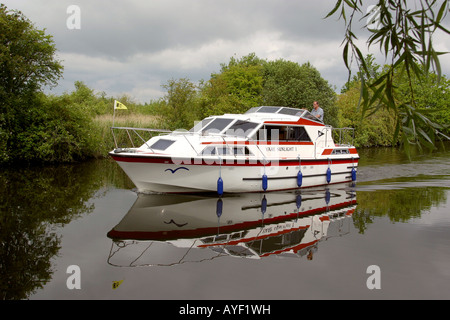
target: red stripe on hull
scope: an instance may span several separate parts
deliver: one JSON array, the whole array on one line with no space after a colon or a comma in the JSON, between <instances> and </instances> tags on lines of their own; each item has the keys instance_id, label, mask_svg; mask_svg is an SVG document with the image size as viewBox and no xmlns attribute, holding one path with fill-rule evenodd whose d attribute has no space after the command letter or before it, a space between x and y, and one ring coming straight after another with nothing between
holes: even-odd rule
<instances>
[{"instance_id":1,"label":"red stripe on hull","mask_svg":"<svg viewBox=\"0 0 450 320\"><path fill-rule=\"evenodd\" d=\"M301 145L314 145L314 143L313 142L303 141L298 142L282 141L275 142L267 141L256 142L248 141L217 141L215 142L203 142L200 144L208 145L212 144L217 145L215 144L222 145L266 145L273 146L282 145L286 146L290 145L294 146Z\"/></svg>"},{"instance_id":2,"label":"red stripe on hull","mask_svg":"<svg viewBox=\"0 0 450 320\"><path fill-rule=\"evenodd\" d=\"M299 166L299 160L290 160L284 159L276 160L272 160L265 164L261 160L237 159L222 159L220 164L218 159L203 159L183 158L161 157L124 156L114 155L110 155L114 160L120 162L145 163L175 164L178 165L197 165L228 166ZM317 159L307 160L301 159L301 165L328 165L329 163L328 159ZM358 158L350 158L348 159L330 159L330 164L358 164Z\"/></svg>"}]
</instances>

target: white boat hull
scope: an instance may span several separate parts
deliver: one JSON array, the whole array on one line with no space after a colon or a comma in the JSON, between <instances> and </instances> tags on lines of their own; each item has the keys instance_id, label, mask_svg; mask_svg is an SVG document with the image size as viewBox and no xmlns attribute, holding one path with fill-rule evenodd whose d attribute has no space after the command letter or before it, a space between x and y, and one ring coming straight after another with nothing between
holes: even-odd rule
<instances>
[{"instance_id":1,"label":"white boat hull","mask_svg":"<svg viewBox=\"0 0 450 320\"><path fill-rule=\"evenodd\" d=\"M208 165L206 160L191 160L187 161L158 157L123 155L110 154L129 177L140 192L182 193L201 192L218 192L218 179L221 178L223 182L223 192L228 193L274 191L295 189L299 188L297 176L300 170L302 175L300 188L309 187L352 181L352 169L357 169L357 159L335 159L330 161L326 159L302 160L301 167L297 159L277 161L266 164L256 161L230 162L219 163L211 161ZM263 189L263 175L267 175L267 189ZM327 181L327 169L331 170L330 181Z\"/></svg>"}]
</instances>

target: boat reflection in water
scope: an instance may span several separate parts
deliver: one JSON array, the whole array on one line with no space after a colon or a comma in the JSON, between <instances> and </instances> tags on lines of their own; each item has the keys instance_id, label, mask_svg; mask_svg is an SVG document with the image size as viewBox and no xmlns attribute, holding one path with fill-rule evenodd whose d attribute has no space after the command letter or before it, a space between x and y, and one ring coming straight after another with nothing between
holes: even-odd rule
<instances>
[{"instance_id":1,"label":"boat reflection in water","mask_svg":"<svg viewBox=\"0 0 450 320\"><path fill-rule=\"evenodd\" d=\"M310 260L318 247L318 243L331 237L344 235L350 231L351 217L356 206L356 192L346 184L329 186L325 188L303 189L297 192L269 193L251 193L221 197L216 196L139 194L135 203L121 221L107 235L113 240L108 263L115 266L131 267L142 266L167 266L190 262L198 262L228 256L260 259L271 255L301 257L305 256Z\"/></svg>"}]
</instances>

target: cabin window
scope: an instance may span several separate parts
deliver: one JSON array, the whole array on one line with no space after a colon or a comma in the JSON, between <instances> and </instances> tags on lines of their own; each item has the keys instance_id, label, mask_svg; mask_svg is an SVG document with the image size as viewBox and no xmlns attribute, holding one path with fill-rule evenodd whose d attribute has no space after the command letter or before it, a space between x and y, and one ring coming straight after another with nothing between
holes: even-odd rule
<instances>
[{"instance_id":1,"label":"cabin window","mask_svg":"<svg viewBox=\"0 0 450 320\"><path fill-rule=\"evenodd\" d=\"M248 147L233 147L233 154L237 156L245 156L254 155L249 151Z\"/></svg>"},{"instance_id":2,"label":"cabin window","mask_svg":"<svg viewBox=\"0 0 450 320\"><path fill-rule=\"evenodd\" d=\"M202 155L209 156L215 155L216 153L215 146L210 146L206 147L202 152Z\"/></svg>"},{"instance_id":3,"label":"cabin window","mask_svg":"<svg viewBox=\"0 0 450 320\"><path fill-rule=\"evenodd\" d=\"M289 138L289 140L300 141L310 142L311 140L309 136L304 127L291 127Z\"/></svg>"},{"instance_id":4,"label":"cabin window","mask_svg":"<svg viewBox=\"0 0 450 320\"><path fill-rule=\"evenodd\" d=\"M258 140L277 141L291 141L308 142L312 142L308 134L303 126L283 126L269 125L265 125L262 129L258 130L257 136Z\"/></svg>"},{"instance_id":5,"label":"cabin window","mask_svg":"<svg viewBox=\"0 0 450 320\"><path fill-rule=\"evenodd\" d=\"M230 152L229 148L225 147L217 147L216 150L217 154L220 155L226 155L230 154Z\"/></svg>"},{"instance_id":6,"label":"cabin window","mask_svg":"<svg viewBox=\"0 0 450 320\"><path fill-rule=\"evenodd\" d=\"M349 154L349 150L347 149L334 149L332 152L332 154Z\"/></svg>"},{"instance_id":7,"label":"cabin window","mask_svg":"<svg viewBox=\"0 0 450 320\"><path fill-rule=\"evenodd\" d=\"M208 146L202 151L202 155L206 156L225 155L246 156L253 155L248 148L249 147L240 146L232 147L232 148L225 146Z\"/></svg>"},{"instance_id":8,"label":"cabin window","mask_svg":"<svg viewBox=\"0 0 450 320\"><path fill-rule=\"evenodd\" d=\"M245 121L241 120L237 120L234 124L227 129L226 134L228 135L240 137L245 137L259 125L258 123Z\"/></svg>"},{"instance_id":9,"label":"cabin window","mask_svg":"<svg viewBox=\"0 0 450 320\"><path fill-rule=\"evenodd\" d=\"M160 139L150 146L151 149L161 150L165 150L175 142L175 141L172 140Z\"/></svg>"},{"instance_id":10,"label":"cabin window","mask_svg":"<svg viewBox=\"0 0 450 320\"><path fill-rule=\"evenodd\" d=\"M228 147L224 146L218 146L220 147L212 146L208 146L202 151L202 155L208 156L221 155L227 155L231 154L231 153Z\"/></svg>"}]
</instances>

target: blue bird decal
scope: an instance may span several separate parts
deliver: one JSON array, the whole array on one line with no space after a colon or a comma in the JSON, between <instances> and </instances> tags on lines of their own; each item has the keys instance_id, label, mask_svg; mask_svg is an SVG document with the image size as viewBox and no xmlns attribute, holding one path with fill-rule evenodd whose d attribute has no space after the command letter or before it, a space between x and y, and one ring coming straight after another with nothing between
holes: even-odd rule
<instances>
[{"instance_id":1,"label":"blue bird decal","mask_svg":"<svg viewBox=\"0 0 450 320\"><path fill-rule=\"evenodd\" d=\"M175 169L174 170L169 168L165 170L166 171L164 172L169 171L173 174L177 171L181 169L183 169L189 171L189 169L185 167L179 167Z\"/></svg>"},{"instance_id":2,"label":"blue bird decal","mask_svg":"<svg viewBox=\"0 0 450 320\"><path fill-rule=\"evenodd\" d=\"M178 227L182 227L188 224L188 223L181 224L177 223L172 219L168 222L164 221L165 224L174 224Z\"/></svg>"}]
</instances>

